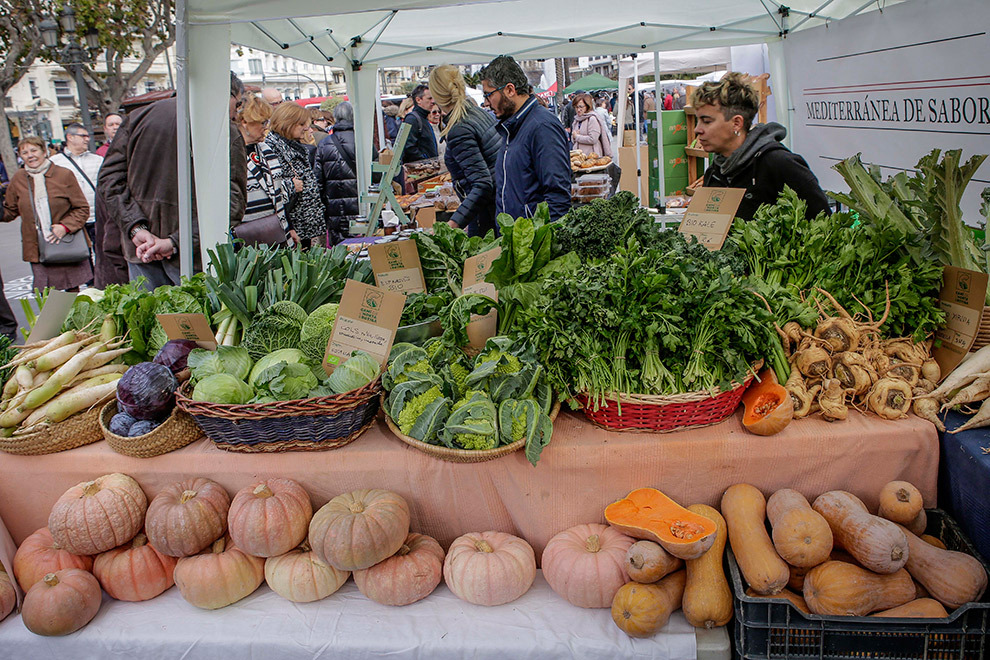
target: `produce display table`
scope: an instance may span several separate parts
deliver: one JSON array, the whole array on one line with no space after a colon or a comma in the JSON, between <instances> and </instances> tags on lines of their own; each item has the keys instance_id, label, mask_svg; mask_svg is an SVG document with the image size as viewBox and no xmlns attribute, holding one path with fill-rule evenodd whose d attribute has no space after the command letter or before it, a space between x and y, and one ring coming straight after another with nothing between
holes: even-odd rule
<instances>
[{"instance_id":1,"label":"produce display table","mask_svg":"<svg viewBox=\"0 0 990 660\"><path fill-rule=\"evenodd\" d=\"M400 442L379 422L349 446L319 453L241 454L221 451L205 438L177 451L148 460L117 455L104 441L46 457L0 455L0 513L16 543L46 524L52 505L68 487L110 472L123 472L135 478L151 498L170 482L193 476L206 476L220 483L232 494L263 477L278 476L297 479L311 495L316 508L345 491L379 486L400 493L410 502L413 530L436 537L445 548L459 535L472 531L497 530L520 535L532 544L539 558L548 540L556 533L579 523L603 521L603 507L637 487L656 486L681 503L718 505L723 490L737 482L750 482L768 494L786 486L813 497L829 489L847 489L875 508L880 487L889 480L904 479L917 485L929 506L935 506L939 455L938 435L933 425L914 416L894 423L852 412L847 421L831 424L816 418L799 420L772 438L753 435L740 428L740 413L719 425L667 434L610 433L589 424L579 412L559 415L551 445L545 449L537 468L528 464L522 451L487 463L459 464L438 460Z\"/></svg>"},{"instance_id":2,"label":"produce display table","mask_svg":"<svg viewBox=\"0 0 990 660\"><path fill-rule=\"evenodd\" d=\"M942 477L940 481L943 497L942 508L949 511L984 559L990 557L990 489L986 488L990 480L990 428L977 428L955 434L942 434ZM945 425L950 430L957 428L968 420L969 416L950 411L946 416Z\"/></svg>"}]
</instances>

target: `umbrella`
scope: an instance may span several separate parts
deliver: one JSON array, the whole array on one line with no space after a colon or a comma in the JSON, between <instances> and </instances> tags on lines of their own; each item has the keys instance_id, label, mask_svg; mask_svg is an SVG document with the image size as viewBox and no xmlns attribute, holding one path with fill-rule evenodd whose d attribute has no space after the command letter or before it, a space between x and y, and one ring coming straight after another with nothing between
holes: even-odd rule
<instances>
[{"instance_id":1,"label":"umbrella","mask_svg":"<svg viewBox=\"0 0 990 660\"><path fill-rule=\"evenodd\" d=\"M618 82L610 79L598 73L592 73L581 78L573 82L564 89L564 94L569 94L575 92L582 92L602 90L618 90Z\"/></svg>"}]
</instances>

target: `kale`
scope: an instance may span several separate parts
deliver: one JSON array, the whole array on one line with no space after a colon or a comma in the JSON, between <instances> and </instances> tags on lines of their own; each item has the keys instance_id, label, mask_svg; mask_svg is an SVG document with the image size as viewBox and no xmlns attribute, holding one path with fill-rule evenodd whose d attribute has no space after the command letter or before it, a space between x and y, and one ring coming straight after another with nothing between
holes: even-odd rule
<instances>
[{"instance_id":1,"label":"kale","mask_svg":"<svg viewBox=\"0 0 990 660\"><path fill-rule=\"evenodd\" d=\"M625 244L628 238L635 237L641 245L650 246L659 239L660 233L648 212L640 206L638 198L631 192L623 191L608 200L600 199L589 204L572 209L561 220L557 236L559 242L556 246L558 255L574 251L584 260L606 257L614 253L617 247Z\"/></svg>"}]
</instances>

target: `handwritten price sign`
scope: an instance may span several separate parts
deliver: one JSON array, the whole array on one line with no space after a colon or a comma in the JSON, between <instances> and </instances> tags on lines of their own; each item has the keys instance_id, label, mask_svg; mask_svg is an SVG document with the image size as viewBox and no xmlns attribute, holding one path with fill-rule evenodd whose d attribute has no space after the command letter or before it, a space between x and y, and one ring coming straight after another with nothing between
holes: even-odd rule
<instances>
[{"instance_id":1,"label":"handwritten price sign","mask_svg":"<svg viewBox=\"0 0 990 660\"><path fill-rule=\"evenodd\" d=\"M737 209L745 193L743 189L719 188L702 188L696 190L678 230L686 236L695 236L699 242L714 251L721 248L731 227Z\"/></svg>"}]
</instances>

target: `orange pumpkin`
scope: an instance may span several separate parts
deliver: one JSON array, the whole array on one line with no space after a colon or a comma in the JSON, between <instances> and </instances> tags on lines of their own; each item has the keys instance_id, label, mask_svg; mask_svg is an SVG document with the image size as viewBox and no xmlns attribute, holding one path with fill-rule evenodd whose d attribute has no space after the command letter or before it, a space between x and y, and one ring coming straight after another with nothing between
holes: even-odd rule
<instances>
[{"instance_id":1,"label":"orange pumpkin","mask_svg":"<svg viewBox=\"0 0 990 660\"><path fill-rule=\"evenodd\" d=\"M4 571L2 566L0 566L0 622L12 611L16 604L16 592L10 576Z\"/></svg>"},{"instance_id":2,"label":"orange pumpkin","mask_svg":"<svg viewBox=\"0 0 990 660\"><path fill-rule=\"evenodd\" d=\"M144 601L154 598L170 588L174 583L173 574L177 559L163 555L149 544L145 534L139 534L128 544L98 555L94 563L93 572L106 592L115 599L126 601Z\"/></svg>"},{"instance_id":3,"label":"orange pumpkin","mask_svg":"<svg viewBox=\"0 0 990 660\"><path fill-rule=\"evenodd\" d=\"M624 498L608 505L605 510L606 521L615 528L633 538L656 541L669 553L675 557L686 560L699 558L715 543L717 527L714 522L681 506L660 491L652 488L641 488L632 491Z\"/></svg>"},{"instance_id":4,"label":"orange pumpkin","mask_svg":"<svg viewBox=\"0 0 990 660\"><path fill-rule=\"evenodd\" d=\"M793 419L794 405L790 394L777 380L773 370L765 369L759 375L759 382L754 381L746 390L742 400L744 405L743 426L752 433L764 436L776 434L785 428Z\"/></svg>"},{"instance_id":5,"label":"orange pumpkin","mask_svg":"<svg viewBox=\"0 0 990 660\"><path fill-rule=\"evenodd\" d=\"M608 526L600 524L582 524L559 533L548 542L542 557L541 564L544 576L553 591L573 605L586 608L605 608L611 606L615 593L629 579L625 571L626 552L633 543L633 539Z\"/></svg>"},{"instance_id":6,"label":"orange pumpkin","mask_svg":"<svg viewBox=\"0 0 990 660\"><path fill-rule=\"evenodd\" d=\"M642 638L651 637L666 625L671 614L681 606L686 579L686 572L682 570L671 574L654 584L641 584L633 582L628 583L618 590L613 600L611 612L614 623L629 636Z\"/></svg>"},{"instance_id":7,"label":"orange pumpkin","mask_svg":"<svg viewBox=\"0 0 990 660\"><path fill-rule=\"evenodd\" d=\"M309 525L309 544L320 559L340 570L354 571L368 568L394 555L401 547L409 533L410 515L407 502L398 494L380 489L363 489L337 496L318 510Z\"/></svg>"},{"instance_id":8,"label":"orange pumpkin","mask_svg":"<svg viewBox=\"0 0 990 660\"><path fill-rule=\"evenodd\" d=\"M287 553L305 540L313 513L309 495L296 481L283 478L271 478L243 489L235 495L228 513L228 525L229 533L236 546L248 554L259 557L278 556Z\"/></svg>"},{"instance_id":9,"label":"orange pumpkin","mask_svg":"<svg viewBox=\"0 0 990 660\"><path fill-rule=\"evenodd\" d=\"M438 542L431 537L411 532L397 553L372 567L354 572L354 579L359 591L372 601L389 606L404 606L420 600L432 593L441 581L445 554Z\"/></svg>"},{"instance_id":10,"label":"orange pumpkin","mask_svg":"<svg viewBox=\"0 0 990 660\"><path fill-rule=\"evenodd\" d=\"M150 544L163 554L174 557L190 556L198 553L209 546L226 532L230 499L225 489L215 482L204 478L196 478L170 484L153 499L147 510L145 528Z\"/></svg>"},{"instance_id":11,"label":"orange pumpkin","mask_svg":"<svg viewBox=\"0 0 990 660\"><path fill-rule=\"evenodd\" d=\"M184 599L191 604L202 609L219 609L242 599L254 592L265 579L265 560L248 554L234 545L229 536L225 536L213 543L211 547L200 554L179 559L174 570L175 583Z\"/></svg>"},{"instance_id":12,"label":"orange pumpkin","mask_svg":"<svg viewBox=\"0 0 990 660\"><path fill-rule=\"evenodd\" d=\"M32 534L18 548L13 560L13 568L14 576L23 591L27 591L47 574L67 568L76 568L91 572L93 565L93 557L69 553L53 540L47 527L43 527Z\"/></svg>"},{"instance_id":13,"label":"orange pumpkin","mask_svg":"<svg viewBox=\"0 0 990 660\"><path fill-rule=\"evenodd\" d=\"M48 526L54 540L70 553L82 555L95 555L127 543L141 531L147 506L147 498L138 483L132 478L123 474L116 473L102 476L92 481L81 483L67 490L54 505L50 514Z\"/></svg>"},{"instance_id":14,"label":"orange pumpkin","mask_svg":"<svg viewBox=\"0 0 990 660\"><path fill-rule=\"evenodd\" d=\"M53 636L67 635L83 627L93 619L99 610L103 598L99 583L91 573L78 569L64 569L53 573L49 573L40 581L34 584L25 596L21 611L22 619L27 629L38 635Z\"/></svg>"}]
</instances>

